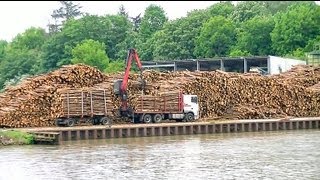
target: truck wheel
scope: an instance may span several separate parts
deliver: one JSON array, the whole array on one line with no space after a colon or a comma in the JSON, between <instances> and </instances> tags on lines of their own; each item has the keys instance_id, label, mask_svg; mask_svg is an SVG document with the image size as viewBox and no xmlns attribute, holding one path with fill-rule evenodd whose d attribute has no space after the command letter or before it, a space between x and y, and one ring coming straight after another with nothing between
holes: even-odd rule
<instances>
[{"instance_id":1,"label":"truck wheel","mask_svg":"<svg viewBox=\"0 0 320 180\"><path fill-rule=\"evenodd\" d=\"M102 125L111 125L111 119L107 117L102 117L100 121Z\"/></svg>"},{"instance_id":2,"label":"truck wheel","mask_svg":"<svg viewBox=\"0 0 320 180\"><path fill-rule=\"evenodd\" d=\"M56 119L55 122L55 126L60 127L60 122L61 120L60 119Z\"/></svg>"},{"instance_id":3,"label":"truck wheel","mask_svg":"<svg viewBox=\"0 0 320 180\"><path fill-rule=\"evenodd\" d=\"M152 121L152 116L149 114L145 114L143 117L143 122L146 123L151 123Z\"/></svg>"},{"instance_id":4,"label":"truck wheel","mask_svg":"<svg viewBox=\"0 0 320 180\"><path fill-rule=\"evenodd\" d=\"M100 123L99 120L100 119L94 118L92 120L92 125L98 125Z\"/></svg>"},{"instance_id":5,"label":"truck wheel","mask_svg":"<svg viewBox=\"0 0 320 180\"><path fill-rule=\"evenodd\" d=\"M70 127L74 126L75 122L74 119L68 119L67 122L67 126Z\"/></svg>"},{"instance_id":6,"label":"truck wheel","mask_svg":"<svg viewBox=\"0 0 320 180\"><path fill-rule=\"evenodd\" d=\"M156 114L155 116L154 114L153 121L155 123L160 123L162 120L162 115L160 114Z\"/></svg>"},{"instance_id":7,"label":"truck wheel","mask_svg":"<svg viewBox=\"0 0 320 180\"><path fill-rule=\"evenodd\" d=\"M187 122L195 121L194 120L194 114L190 112L186 114L185 118Z\"/></svg>"}]
</instances>

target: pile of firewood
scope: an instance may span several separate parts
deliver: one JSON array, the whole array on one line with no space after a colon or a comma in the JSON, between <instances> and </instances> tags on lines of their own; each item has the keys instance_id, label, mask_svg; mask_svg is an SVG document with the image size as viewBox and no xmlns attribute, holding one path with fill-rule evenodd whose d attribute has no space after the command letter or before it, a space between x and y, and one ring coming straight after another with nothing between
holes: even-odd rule
<instances>
[{"instance_id":1,"label":"pile of firewood","mask_svg":"<svg viewBox=\"0 0 320 180\"><path fill-rule=\"evenodd\" d=\"M246 74L228 73L220 71L204 72L191 72L187 71L177 72L167 72L145 71L143 75L147 83L145 91L140 91L140 85L138 81L138 74L131 74L129 78L128 91L130 105L137 110L142 109L141 105L153 109L157 103L156 108L162 110L163 99L160 94L167 92L176 92L180 91L186 94L199 95L200 118L219 119L236 118L240 119L255 118L270 118L292 116L300 117L303 116L319 116L320 100L320 68L305 66L297 66L290 71L277 75L263 76L256 74ZM90 93L96 90L102 89L108 92L108 109L112 109L114 117L119 119L117 116L117 111L121 103L119 98L113 94L113 84L115 80L122 78L122 73L106 75L94 68L84 65L69 65L44 75L40 75L26 80L21 83L17 86L6 89L4 93L0 94L0 127L29 127L54 126L54 120L66 112L66 98L65 89L67 88L73 98L72 103L78 108L75 113L82 113L83 111L79 103L81 97L79 93L84 92L84 102L86 107L85 112L88 113L92 111L89 99ZM97 97L98 105L102 107L102 95L100 90ZM171 96L171 101L174 105L176 102L176 94ZM141 102L141 94L145 94L142 104ZM98 108L100 112L105 109Z\"/></svg>"}]
</instances>

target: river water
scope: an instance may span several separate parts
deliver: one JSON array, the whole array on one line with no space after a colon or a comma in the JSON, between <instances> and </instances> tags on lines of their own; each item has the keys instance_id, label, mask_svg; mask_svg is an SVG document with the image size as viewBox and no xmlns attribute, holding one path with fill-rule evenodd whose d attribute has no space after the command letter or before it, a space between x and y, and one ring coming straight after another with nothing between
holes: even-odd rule
<instances>
[{"instance_id":1,"label":"river water","mask_svg":"<svg viewBox=\"0 0 320 180\"><path fill-rule=\"evenodd\" d=\"M142 179L248 179L320 179L320 130L298 130L296 131L266 132L219 134L157 137L117 139L65 142L57 146L40 145L0 147L0 180L23 179L29 180L44 179Z\"/></svg>"}]
</instances>

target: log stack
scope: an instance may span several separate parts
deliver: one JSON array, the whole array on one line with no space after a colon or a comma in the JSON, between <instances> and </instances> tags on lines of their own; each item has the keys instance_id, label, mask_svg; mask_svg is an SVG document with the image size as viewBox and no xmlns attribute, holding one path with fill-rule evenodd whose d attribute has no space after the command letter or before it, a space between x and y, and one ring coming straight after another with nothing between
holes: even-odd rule
<instances>
[{"instance_id":1,"label":"log stack","mask_svg":"<svg viewBox=\"0 0 320 180\"><path fill-rule=\"evenodd\" d=\"M138 74L131 74L129 78L128 90L129 98L129 104L136 108L140 108L137 102L142 93L151 99L156 96L164 92L174 92L181 91L184 93L198 95L200 108L200 114L201 118L219 119L234 118L242 119L253 118L270 118L292 116L300 117L303 116L320 116L320 68L308 66L296 66L290 71L277 75L263 76L255 74L246 74L228 73L219 71L205 72L191 72L187 71L177 72L167 72L145 71L143 74L147 82L146 90L143 92L139 89ZM0 94L0 127L29 127L54 126L54 119L66 111L62 105L62 91L66 88L75 90L81 88L90 91L101 89L107 90L109 98L108 103L111 109L117 110L120 105L120 100L113 93L113 84L115 80L122 78L123 73L106 75L94 68L80 64L66 66L47 74L34 77L26 80L17 86L6 89L4 93ZM162 104L161 100L157 99L157 103ZM114 110L113 115L118 115ZM120 123L124 119L118 119ZM149 100L149 107L152 100Z\"/></svg>"},{"instance_id":2,"label":"log stack","mask_svg":"<svg viewBox=\"0 0 320 180\"><path fill-rule=\"evenodd\" d=\"M105 81L108 77L95 68L81 64L76 65L69 65L47 74L41 75L31 78L25 80L17 86L7 88L4 93L1 94L0 99L0 127L29 127L54 126L54 120L61 112L61 104L59 100L59 95L56 91L61 88L70 88L89 87Z\"/></svg>"},{"instance_id":3,"label":"log stack","mask_svg":"<svg viewBox=\"0 0 320 180\"><path fill-rule=\"evenodd\" d=\"M180 97L181 99L180 92L165 92L167 93L162 93L154 95L133 95L131 98L130 104L135 111L140 112L178 112L182 109L178 107L180 102L179 99Z\"/></svg>"},{"instance_id":4,"label":"log stack","mask_svg":"<svg viewBox=\"0 0 320 180\"><path fill-rule=\"evenodd\" d=\"M62 107L60 112L59 117L90 117L98 115L110 115L113 109L112 104L113 104L112 99L112 93L106 89L79 88L74 89L66 89L58 90L58 94L60 95L60 99Z\"/></svg>"}]
</instances>

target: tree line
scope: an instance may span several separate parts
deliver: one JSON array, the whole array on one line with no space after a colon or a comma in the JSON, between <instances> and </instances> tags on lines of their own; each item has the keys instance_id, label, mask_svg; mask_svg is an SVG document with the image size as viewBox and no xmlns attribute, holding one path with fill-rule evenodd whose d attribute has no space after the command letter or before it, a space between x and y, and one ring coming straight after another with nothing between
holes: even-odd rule
<instances>
[{"instance_id":1,"label":"tree line","mask_svg":"<svg viewBox=\"0 0 320 180\"><path fill-rule=\"evenodd\" d=\"M289 56L303 59L306 52L310 52L315 44L320 41L320 7L313 1L255 1L239 2L236 6L229 1L221 1L205 9L189 11L187 16L173 20L169 20L163 8L156 5L150 5L145 10L143 16L129 17L124 6L119 7L118 13L114 15L109 14L101 16L81 12L81 6L70 1L60 1L62 7L52 12L53 23L48 24L49 33L43 28L31 27L15 37L10 43L0 39L0 88L18 82L21 78L47 72L58 68L65 64L82 63L94 66L107 73L123 70L128 48L136 48L142 61L161 60L173 60L197 58L208 58L226 56L261 56L266 55Z\"/></svg>"}]
</instances>

